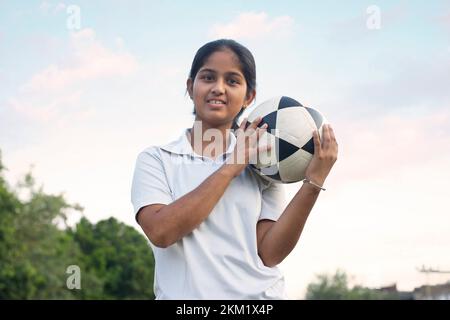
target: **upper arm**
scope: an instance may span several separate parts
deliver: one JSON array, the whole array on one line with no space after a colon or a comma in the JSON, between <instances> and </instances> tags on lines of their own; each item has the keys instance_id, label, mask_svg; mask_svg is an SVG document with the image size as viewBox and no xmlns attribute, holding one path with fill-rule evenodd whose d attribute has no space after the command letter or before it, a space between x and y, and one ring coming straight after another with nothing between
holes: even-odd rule
<instances>
[{"instance_id":1,"label":"upper arm","mask_svg":"<svg viewBox=\"0 0 450 320\"><path fill-rule=\"evenodd\" d=\"M275 221L264 219L262 220L260 220L257 224L257 242L258 252L259 252L261 247L262 241L268 231L272 226L275 222Z\"/></svg>"},{"instance_id":2,"label":"upper arm","mask_svg":"<svg viewBox=\"0 0 450 320\"><path fill-rule=\"evenodd\" d=\"M258 221L265 220L277 221L286 207L286 203L285 190L283 184L275 183L271 182L268 186L262 190L261 195L261 210L260 215Z\"/></svg>"},{"instance_id":3,"label":"upper arm","mask_svg":"<svg viewBox=\"0 0 450 320\"><path fill-rule=\"evenodd\" d=\"M285 197L285 193L284 186L280 184L274 183L269 183L267 187L262 190L261 199L261 211L260 215L258 219L257 228L257 236L258 254L260 251L262 242L268 231L278 219L281 215L284 209L286 204Z\"/></svg>"},{"instance_id":4,"label":"upper arm","mask_svg":"<svg viewBox=\"0 0 450 320\"><path fill-rule=\"evenodd\" d=\"M134 208L135 218L141 226L143 224L138 219L138 213L141 217L143 212L151 212L156 209L159 210L161 205L166 205L173 202L173 195L166 176L165 168L159 154L155 148L150 148L144 152L140 153L136 161L131 188L131 201Z\"/></svg>"}]
</instances>

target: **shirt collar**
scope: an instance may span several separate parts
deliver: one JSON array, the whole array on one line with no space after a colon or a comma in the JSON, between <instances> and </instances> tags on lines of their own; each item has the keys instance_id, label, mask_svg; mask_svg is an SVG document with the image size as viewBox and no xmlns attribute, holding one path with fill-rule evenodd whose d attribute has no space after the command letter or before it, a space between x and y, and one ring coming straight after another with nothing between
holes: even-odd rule
<instances>
[{"instance_id":1,"label":"shirt collar","mask_svg":"<svg viewBox=\"0 0 450 320\"><path fill-rule=\"evenodd\" d=\"M160 146L161 149L168 151L175 154L181 155L185 154L186 155L190 155L196 157L202 157L195 153L190 143L187 135L190 128L187 128L183 130L181 135L175 140L165 145ZM229 140L230 142L228 148L224 154L227 155L233 152L236 142L236 138L230 129L229 133Z\"/></svg>"}]
</instances>

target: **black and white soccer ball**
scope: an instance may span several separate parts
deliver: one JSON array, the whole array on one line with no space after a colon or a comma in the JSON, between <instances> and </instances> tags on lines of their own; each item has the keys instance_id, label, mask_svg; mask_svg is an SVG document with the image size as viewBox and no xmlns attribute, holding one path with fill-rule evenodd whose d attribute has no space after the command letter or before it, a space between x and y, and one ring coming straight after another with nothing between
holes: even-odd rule
<instances>
[{"instance_id":1,"label":"black and white soccer ball","mask_svg":"<svg viewBox=\"0 0 450 320\"><path fill-rule=\"evenodd\" d=\"M264 178L271 181L279 183L291 183L298 182L304 179L306 170L314 154L313 131L317 129L321 139L323 124L327 122L323 115L317 110L313 108L304 106L294 99L286 96L281 96L266 101L254 108L248 117L248 125L258 117L261 116L262 120L258 126L261 127L264 123L268 124L267 130L261 137L259 141L260 145L271 144L271 150L259 153L256 163L250 164L253 169Z\"/></svg>"}]
</instances>

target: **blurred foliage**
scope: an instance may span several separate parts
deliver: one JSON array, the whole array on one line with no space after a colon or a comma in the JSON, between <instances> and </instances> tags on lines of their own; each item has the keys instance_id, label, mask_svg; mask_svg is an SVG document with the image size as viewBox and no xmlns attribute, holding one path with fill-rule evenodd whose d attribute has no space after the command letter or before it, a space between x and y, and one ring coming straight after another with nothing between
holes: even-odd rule
<instances>
[{"instance_id":1,"label":"blurred foliage","mask_svg":"<svg viewBox=\"0 0 450 320\"><path fill-rule=\"evenodd\" d=\"M321 274L317 276L317 280L314 282L309 284L307 288L306 297L307 300L395 300L399 299L399 296L393 293L388 293L360 286L355 286L349 289L348 276L343 270L337 270L334 275Z\"/></svg>"},{"instance_id":2,"label":"blurred foliage","mask_svg":"<svg viewBox=\"0 0 450 320\"><path fill-rule=\"evenodd\" d=\"M43 192L42 187L37 189L32 176L29 172L13 191L3 177L4 168L0 155L0 299L154 299L153 284L154 259L147 239L133 228L122 223L113 218L93 224L83 217L73 229L66 226L67 214L70 210L79 211L84 210L78 205L68 204L62 195L50 195ZM68 289L66 283L69 276L66 272L69 265L78 265L81 271L81 289ZM19 195L26 194L26 199L22 199Z\"/></svg>"}]
</instances>

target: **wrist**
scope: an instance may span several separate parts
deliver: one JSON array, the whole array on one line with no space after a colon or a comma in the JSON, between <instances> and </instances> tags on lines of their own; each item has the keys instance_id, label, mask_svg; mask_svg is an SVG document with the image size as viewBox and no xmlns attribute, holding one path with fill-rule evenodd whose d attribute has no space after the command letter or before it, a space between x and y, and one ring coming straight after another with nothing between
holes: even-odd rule
<instances>
[{"instance_id":1,"label":"wrist","mask_svg":"<svg viewBox=\"0 0 450 320\"><path fill-rule=\"evenodd\" d=\"M305 179L310 181L315 184L322 186L324 185L326 178L327 177L323 177L312 175L307 175L306 174Z\"/></svg>"},{"instance_id":2,"label":"wrist","mask_svg":"<svg viewBox=\"0 0 450 320\"><path fill-rule=\"evenodd\" d=\"M323 187L323 184L319 184L314 181L307 178L305 178L304 180L303 178L303 183L308 185L317 190L317 192L323 191L327 190Z\"/></svg>"},{"instance_id":3,"label":"wrist","mask_svg":"<svg viewBox=\"0 0 450 320\"><path fill-rule=\"evenodd\" d=\"M303 180L302 182L301 191L302 189L306 191L307 191L308 194L317 195L319 195L321 191L321 189L309 183L305 183L307 182Z\"/></svg>"},{"instance_id":4,"label":"wrist","mask_svg":"<svg viewBox=\"0 0 450 320\"><path fill-rule=\"evenodd\" d=\"M220 169L220 172L227 177L231 179L232 179L238 175L238 173L234 166L236 165L226 163L225 164L224 163Z\"/></svg>"}]
</instances>

